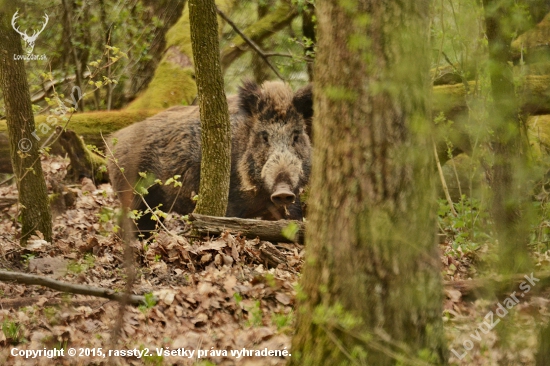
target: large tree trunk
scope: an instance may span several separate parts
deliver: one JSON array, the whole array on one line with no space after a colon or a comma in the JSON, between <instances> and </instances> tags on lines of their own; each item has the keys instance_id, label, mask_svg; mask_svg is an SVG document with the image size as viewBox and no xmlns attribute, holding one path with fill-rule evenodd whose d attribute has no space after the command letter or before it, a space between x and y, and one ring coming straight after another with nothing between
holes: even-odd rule
<instances>
[{"instance_id":1,"label":"large tree trunk","mask_svg":"<svg viewBox=\"0 0 550 366\"><path fill-rule=\"evenodd\" d=\"M3 91L6 112L10 152L13 169L15 173L21 208L21 220L22 228L20 243L25 245L29 237L39 231L47 242L51 242L52 234L52 220L48 201L47 190L40 161L39 148L31 134L36 130L25 69L24 60L14 60L14 55L22 55L21 39L11 26L10 20L15 10L13 6L4 5L0 11L0 86Z\"/></svg>"},{"instance_id":2,"label":"large tree trunk","mask_svg":"<svg viewBox=\"0 0 550 366\"><path fill-rule=\"evenodd\" d=\"M527 186L529 162L527 158L525 133L522 137L520 122L518 119L519 105L515 92L512 70L508 63L511 54L510 45L513 35L508 29L511 20L508 10L514 5L513 1L483 0L490 61L489 74L491 82L492 102L489 108L489 126L493 132L490 138L490 147L494 155L492 168L488 175L493 194L492 215L499 244L499 267L502 271L514 273L526 270L530 261L528 253L529 233L530 228L525 219L528 208L529 191Z\"/></svg>"},{"instance_id":3,"label":"large tree trunk","mask_svg":"<svg viewBox=\"0 0 550 366\"><path fill-rule=\"evenodd\" d=\"M216 5L214 0L189 0L189 13L192 45L198 91L201 126L201 160L199 197L195 211L200 214L216 216L224 216L227 210L231 163L231 135L228 106L224 88L224 82L220 64L220 57L218 35L218 27Z\"/></svg>"},{"instance_id":4,"label":"large tree trunk","mask_svg":"<svg viewBox=\"0 0 550 366\"><path fill-rule=\"evenodd\" d=\"M314 88L313 163L306 246L307 252L301 286L303 291L297 312L297 331L293 341L291 365L335 365L354 364L383 365L408 364L446 364L446 354L441 316L442 308L442 289L436 240L432 161L430 153L429 82L429 59L417 56L429 54L428 39L429 1L394 1L358 0L351 6L336 0L317 1L318 38Z\"/></svg>"}]
</instances>

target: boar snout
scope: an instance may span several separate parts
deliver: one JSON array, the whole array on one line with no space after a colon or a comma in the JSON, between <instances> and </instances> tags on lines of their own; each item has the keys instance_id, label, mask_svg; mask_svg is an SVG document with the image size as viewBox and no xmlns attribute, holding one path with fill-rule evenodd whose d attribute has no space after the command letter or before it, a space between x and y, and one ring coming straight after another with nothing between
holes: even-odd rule
<instances>
[{"instance_id":1,"label":"boar snout","mask_svg":"<svg viewBox=\"0 0 550 366\"><path fill-rule=\"evenodd\" d=\"M285 183L280 183L275 187L274 192L271 196L271 201L278 207L292 204L295 202L296 196L290 189L289 185Z\"/></svg>"}]
</instances>

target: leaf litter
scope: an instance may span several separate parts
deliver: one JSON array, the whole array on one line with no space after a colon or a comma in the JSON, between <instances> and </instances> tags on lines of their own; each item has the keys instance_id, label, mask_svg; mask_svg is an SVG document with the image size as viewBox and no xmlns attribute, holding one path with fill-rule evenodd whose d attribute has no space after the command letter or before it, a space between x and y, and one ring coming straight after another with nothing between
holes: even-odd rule
<instances>
[{"instance_id":1,"label":"leaf litter","mask_svg":"<svg viewBox=\"0 0 550 366\"><path fill-rule=\"evenodd\" d=\"M132 293L141 295L153 293L159 302L153 307L127 307L123 318L120 343L113 346L111 332L119 314L118 303L89 296L65 294L43 287L0 282L0 365L6 365L252 365L285 365L284 357L236 357L217 355L204 357L156 356L156 349L217 350L290 350L295 315L296 287L303 264L304 248L299 245L271 243L248 239L226 233L217 238L198 240L185 236L189 232L178 215L168 214L165 225L171 233L159 232L155 239L143 243L131 241L137 277ZM109 288L122 292L125 286L125 273L123 267L123 244L115 233L118 202L109 184L96 186L89 180L63 187L66 200L54 209L54 243L47 243L38 232L24 249L18 243L17 204L0 210L0 269L38 274L68 282ZM479 327L489 311L493 311L501 298L465 301L458 290L446 289L443 315L448 346L460 356L464 351L464 341L475 339L474 347L461 359L450 351L450 365L534 365L538 331L548 319L548 292L521 302L488 333L480 332ZM13 347L23 350L63 348L88 349L126 349L149 350L151 357L116 357L112 359L95 356L26 359L9 355ZM443 279L448 281L467 280L476 277L476 258L452 249L449 240L439 246ZM58 157L49 157L42 161L50 193L60 185L65 175L68 161ZM0 187L0 198L17 196L15 185ZM550 263L545 252L538 262Z\"/></svg>"}]
</instances>

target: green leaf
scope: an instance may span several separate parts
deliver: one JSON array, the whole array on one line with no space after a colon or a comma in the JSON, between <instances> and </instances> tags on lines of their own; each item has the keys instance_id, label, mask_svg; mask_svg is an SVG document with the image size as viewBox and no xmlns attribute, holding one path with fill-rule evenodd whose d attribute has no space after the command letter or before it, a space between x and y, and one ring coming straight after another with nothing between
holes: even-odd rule
<instances>
[{"instance_id":1,"label":"green leaf","mask_svg":"<svg viewBox=\"0 0 550 366\"><path fill-rule=\"evenodd\" d=\"M283 228L281 232L284 237L292 241L296 241L296 236L299 230L299 226L298 224L294 222L290 222L285 228Z\"/></svg>"}]
</instances>

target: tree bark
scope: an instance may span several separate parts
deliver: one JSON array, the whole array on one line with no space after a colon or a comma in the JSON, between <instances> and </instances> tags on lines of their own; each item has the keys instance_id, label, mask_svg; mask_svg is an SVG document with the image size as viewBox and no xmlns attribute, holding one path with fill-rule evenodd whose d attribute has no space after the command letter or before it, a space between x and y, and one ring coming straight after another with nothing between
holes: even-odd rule
<instances>
[{"instance_id":1,"label":"tree bark","mask_svg":"<svg viewBox=\"0 0 550 366\"><path fill-rule=\"evenodd\" d=\"M318 36L314 91L313 150L305 265L301 281L301 298L297 312L297 330L293 340L291 365L327 365L366 364L379 366L401 364L418 365L447 364L442 318L442 288L436 239L433 164L430 153L429 82L429 59L418 55L428 55L429 1L394 1L358 0L351 5L335 0L317 1Z\"/></svg>"},{"instance_id":2,"label":"tree bark","mask_svg":"<svg viewBox=\"0 0 550 366\"><path fill-rule=\"evenodd\" d=\"M89 44L89 30L82 27L78 19L76 23L79 26L75 27L72 21L75 11L75 7L77 6L74 1L62 0L62 3L64 11L63 15L64 33L67 34L67 43L68 49L64 50L70 54L75 68L75 73L76 79L75 84L82 90L84 90L83 80L84 78L84 69L86 66L89 54L89 51L84 46L77 47L76 44L84 45ZM78 108L81 112L85 110L85 101L82 97L78 102ZM84 13L88 11L86 3L84 2L81 9L77 9L76 13Z\"/></svg>"},{"instance_id":3,"label":"tree bark","mask_svg":"<svg viewBox=\"0 0 550 366\"><path fill-rule=\"evenodd\" d=\"M201 152L202 156L200 174L199 198L195 209L196 213L216 216L224 216L227 210L231 163L231 133L227 100L224 89L224 82L220 64L220 57L218 35L218 27L216 5L214 0L189 0L189 14L191 33L191 40L195 65L196 82L198 90L201 127Z\"/></svg>"},{"instance_id":4,"label":"tree bark","mask_svg":"<svg viewBox=\"0 0 550 366\"><path fill-rule=\"evenodd\" d=\"M23 60L15 60L13 55L23 55L20 37L11 26L10 22L16 3L11 6L4 5L0 13L0 87L3 91L7 121L8 134L12 166L15 173L21 208L21 221L22 229L20 241L24 246L30 236L41 232L45 241L51 242L52 234L52 220L48 202L47 190L40 161L39 146L34 142L34 138L31 134L35 131L35 125L25 67Z\"/></svg>"}]
</instances>

